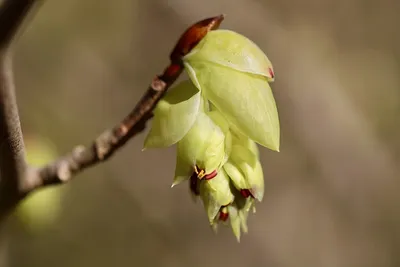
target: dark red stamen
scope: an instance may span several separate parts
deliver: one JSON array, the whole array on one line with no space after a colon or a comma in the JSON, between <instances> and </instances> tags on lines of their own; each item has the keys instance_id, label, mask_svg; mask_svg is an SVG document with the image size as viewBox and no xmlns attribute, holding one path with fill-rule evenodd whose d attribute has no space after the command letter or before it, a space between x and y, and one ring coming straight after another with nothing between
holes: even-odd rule
<instances>
[{"instance_id":1,"label":"dark red stamen","mask_svg":"<svg viewBox=\"0 0 400 267\"><path fill-rule=\"evenodd\" d=\"M205 180L209 180L217 176L217 172L215 169L214 171L210 173L205 175L204 178Z\"/></svg>"},{"instance_id":2,"label":"dark red stamen","mask_svg":"<svg viewBox=\"0 0 400 267\"><path fill-rule=\"evenodd\" d=\"M253 199L254 197L250 190L248 189L241 189L240 191L241 195L245 198L248 198L250 195Z\"/></svg>"},{"instance_id":3,"label":"dark red stamen","mask_svg":"<svg viewBox=\"0 0 400 267\"><path fill-rule=\"evenodd\" d=\"M221 221L225 221L223 222L227 221L228 217L229 219L229 213L227 212L220 211L219 216L219 220Z\"/></svg>"},{"instance_id":4,"label":"dark red stamen","mask_svg":"<svg viewBox=\"0 0 400 267\"><path fill-rule=\"evenodd\" d=\"M197 177L197 175L195 172L191 175L189 183L190 189L193 194L197 196L200 195L199 189L198 187L198 183L199 181Z\"/></svg>"}]
</instances>

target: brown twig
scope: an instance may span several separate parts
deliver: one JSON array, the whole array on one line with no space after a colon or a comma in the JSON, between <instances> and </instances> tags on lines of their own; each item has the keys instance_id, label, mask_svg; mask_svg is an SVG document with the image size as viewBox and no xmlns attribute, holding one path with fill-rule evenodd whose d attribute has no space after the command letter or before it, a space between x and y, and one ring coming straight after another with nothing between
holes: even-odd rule
<instances>
[{"instance_id":1,"label":"brown twig","mask_svg":"<svg viewBox=\"0 0 400 267\"><path fill-rule=\"evenodd\" d=\"M0 6L0 139L0 223L13 208L16 204L28 194L36 189L47 185L64 183L72 178L76 174L91 166L108 159L116 150L122 146L131 138L145 129L146 123L152 116L152 112L155 106L171 85L179 76L183 69L182 57L186 55L209 31L218 28L223 19L222 15L201 21L193 25L182 35L170 56L171 63L164 71L162 75L155 77L148 89L136 106L122 121L113 128L104 132L89 147L78 146L69 154L40 168L34 168L26 165L24 147L19 118L12 72L10 46L13 39L19 29L22 22L32 7L39 0L4 0Z\"/></svg>"},{"instance_id":2,"label":"brown twig","mask_svg":"<svg viewBox=\"0 0 400 267\"><path fill-rule=\"evenodd\" d=\"M78 146L69 154L40 168L26 166L24 154L24 148L15 98L15 92L11 69L11 62L8 51L12 39L29 9L35 1L31 0L6 0L0 8L0 57L1 63L0 68L0 133L4 140L2 145L0 167L1 172L0 189L0 222L22 198L39 187L67 182L76 174L91 166L108 159L115 151L126 143L131 138L145 129L147 121L153 117L152 112L158 102L172 84L179 76L183 70L182 58L211 30L218 28L223 19L223 15L203 20L189 27L178 41L170 56L171 63L164 71L162 75L156 76L143 96L132 111L118 124L114 128L104 131L89 147Z\"/></svg>"},{"instance_id":3,"label":"brown twig","mask_svg":"<svg viewBox=\"0 0 400 267\"><path fill-rule=\"evenodd\" d=\"M115 151L126 143L131 138L145 129L147 121L153 117L152 112L158 102L172 84L179 76L183 70L182 57L186 55L209 31L218 28L223 19L223 15L203 20L191 26L181 37L177 43L170 56L171 64L164 70L163 74L155 77L146 92L130 113L118 124L114 128L104 131L89 147L80 146L76 147L71 153L51 163L40 168L34 168L30 167L27 171L19 187L20 194L24 196L37 188L48 185L64 183L68 181L76 174L91 166L108 159Z\"/></svg>"}]
</instances>

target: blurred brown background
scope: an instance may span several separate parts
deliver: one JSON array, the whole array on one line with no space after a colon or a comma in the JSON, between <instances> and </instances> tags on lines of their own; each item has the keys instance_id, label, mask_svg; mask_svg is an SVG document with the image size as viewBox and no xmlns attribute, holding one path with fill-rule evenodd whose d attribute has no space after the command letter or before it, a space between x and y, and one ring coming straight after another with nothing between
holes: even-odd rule
<instances>
[{"instance_id":1,"label":"blurred brown background","mask_svg":"<svg viewBox=\"0 0 400 267\"><path fill-rule=\"evenodd\" d=\"M279 108L282 130L281 153L261 149L266 182L266 196L249 222L250 231L239 245L228 228L215 235L210 229L201 204L192 202L185 185L170 190L175 161L174 148L141 152L144 134L132 140L108 162L86 171L61 189L63 195L60 213L55 222L42 231L32 233L15 217L9 225L10 241L2 247L2 263L9 266L58 266L62 267L113 266L171 266L326 267L375 267L400 266L400 184L398 163L400 159L400 31L400 2L396 0L280 0L222 0L216 1L168 0L67 0L46 1L27 26L16 47L15 70L18 98L25 137L38 136L50 140L61 155L77 144L87 144L104 129L114 125L133 107L155 74L161 72L168 61L168 54L182 31L193 22L222 13L228 15L222 27L240 32L255 41L268 55L275 67L276 82L272 85Z\"/></svg>"}]
</instances>

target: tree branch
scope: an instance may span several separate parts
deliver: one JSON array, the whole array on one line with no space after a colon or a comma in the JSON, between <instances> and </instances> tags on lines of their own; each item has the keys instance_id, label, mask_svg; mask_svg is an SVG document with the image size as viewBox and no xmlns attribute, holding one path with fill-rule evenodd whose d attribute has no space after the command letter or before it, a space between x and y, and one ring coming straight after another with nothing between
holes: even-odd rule
<instances>
[{"instance_id":1,"label":"tree branch","mask_svg":"<svg viewBox=\"0 0 400 267\"><path fill-rule=\"evenodd\" d=\"M181 64L171 64L160 77L157 76L153 81L142 98L132 111L118 124L114 127L105 131L95 139L93 143L89 147L79 146L75 147L68 155L64 156L53 162L40 168L30 168L22 185L21 190L23 192L28 193L37 188L43 186L63 183L68 181L77 173L89 167L107 159L114 154L117 149L121 147L131 138L145 129L147 121L152 118L152 111L159 100L170 86L179 76L183 69Z\"/></svg>"},{"instance_id":2,"label":"tree branch","mask_svg":"<svg viewBox=\"0 0 400 267\"><path fill-rule=\"evenodd\" d=\"M203 20L193 25L182 35L170 56L171 64L164 70L163 74L155 77L147 90L135 107L121 122L111 129L104 132L88 147L80 146L76 147L71 153L41 168L29 170L20 191L26 193L30 192L38 187L63 183L69 181L76 173L80 172L89 167L108 159L115 151L121 147L131 138L144 130L146 126L146 122L153 117L152 112L158 102L183 71L182 57L186 55L209 31L218 28L223 19L223 15Z\"/></svg>"},{"instance_id":3,"label":"tree branch","mask_svg":"<svg viewBox=\"0 0 400 267\"><path fill-rule=\"evenodd\" d=\"M20 199L19 187L20 179L24 176L26 168L24 146L15 94L15 89L12 72L11 55L10 46L13 38L16 34L21 25L24 18L34 3L34 0L4 0L0 6L0 139L0 211L5 211L0 213L0 221L3 215L10 211Z\"/></svg>"},{"instance_id":4,"label":"tree branch","mask_svg":"<svg viewBox=\"0 0 400 267\"><path fill-rule=\"evenodd\" d=\"M179 76L183 70L182 58L211 30L218 28L223 19L223 15L203 20L193 25L187 29L178 41L170 56L171 62L161 75L155 77L146 92L130 113L119 123L114 127L104 132L94 140L90 146L79 146L73 149L72 152L40 168L27 167L25 161L24 148L14 93L14 88L11 70L10 57L5 52L23 19L35 0L5 0L0 8L0 49L0 58L1 62L0 69L0 133L5 143L0 150L2 157L0 164L1 175L0 186L0 222L18 202L28 194L38 188L48 185L60 184L68 181L76 174L91 166L106 160L111 156L130 139L145 129L147 121L153 117L152 112L158 102L169 88Z\"/></svg>"},{"instance_id":5,"label":"tree branch","mask_svg":"<svg viewBox=\"0 0 400 267\"><path fill-rule=\"evenodd\" d=\"M15 98L14 87L11 70L11 60L9 54L0 54L0 136L1 140L0 147L0 210L7 210L13 208L13 203L17 201L19 195L18 190L19 179L25 170L25 166L24 147L18 113Z\"/></svg>"}]
</instances>

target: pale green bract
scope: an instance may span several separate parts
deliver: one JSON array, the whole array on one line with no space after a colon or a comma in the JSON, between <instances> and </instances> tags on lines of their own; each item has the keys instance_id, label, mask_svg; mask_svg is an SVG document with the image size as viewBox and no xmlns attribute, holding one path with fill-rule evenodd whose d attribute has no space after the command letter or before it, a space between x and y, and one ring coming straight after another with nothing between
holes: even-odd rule
<instances>
[{"instance_id":1,"label":"pale green bract","mask_svg":"<svg viewBox=\"0 0 400 267\"><path fill-rule=\"evenodd\" d=\"M152 127L145 141L144 148L158 148L171 146L176 143L184 137L190 129L195 121L200 108L201 98L199 90L189 81L182 82L167 93L159 102L154 111L154 119L152 123Z\"/></svg>"},{"instance_id":2,"label":"pale green bract","mask_svg":"<svg viewBox=\"0 0 400 267\"><path fill-rule=\"evenodd\" d=\"M233 128L233 126L231 126L230 129L230 131L232 135L232 143L235 143L236 145L240 145L247 148L256 155L257 159L259 156L259 150L257 144L252 140L246 136L242 134Z\"/></svg>"},{"instance_id":3,"label":"pale green bract","mask_svg":"<svg viewBox=\"0 0 400 267\"><path fill-rule=\"evenodd\" d=\"M186 65L190 70L188 74L204 95L226 118L231 124L235 125L240 132L261 145L279 152L280 132L279 119L276 104L270 87L266 79L262 76L236 71L216 64L204 62L187 62Z\"/></svg>"},{"instance_id":4,"label":"pale green bract","mask_svg":"<svg viewBox=\"0 0 400 267\"><path fill-rule=\"evenodd\" d=\"M253 42L244 36L229 30L218 30L208 33L203 40L185 57L185 61L189 62L200 61L206 61L216 63L223 66L237 70L241 72L245 72L253 74L257 74L266 77L270 82L274 81L272 64L263 51Z\"/></svg>"},{"instance_id":5,"label":"pale green bract","mask_svg":"<svg viewBox=\"0 0 400 267\"><path fill-rule=\"evenodd\" d=\"M209 33L189 54L184 57L184 65L191 79L196 86L213 105L233 124L244 134L256 142L275 151L279 151L280 131L278 114L274 98L268 82L274 80L272 64L260 48L247 38L237 33L226 30L217 30Z\"/></svg>"}]
</instances>

